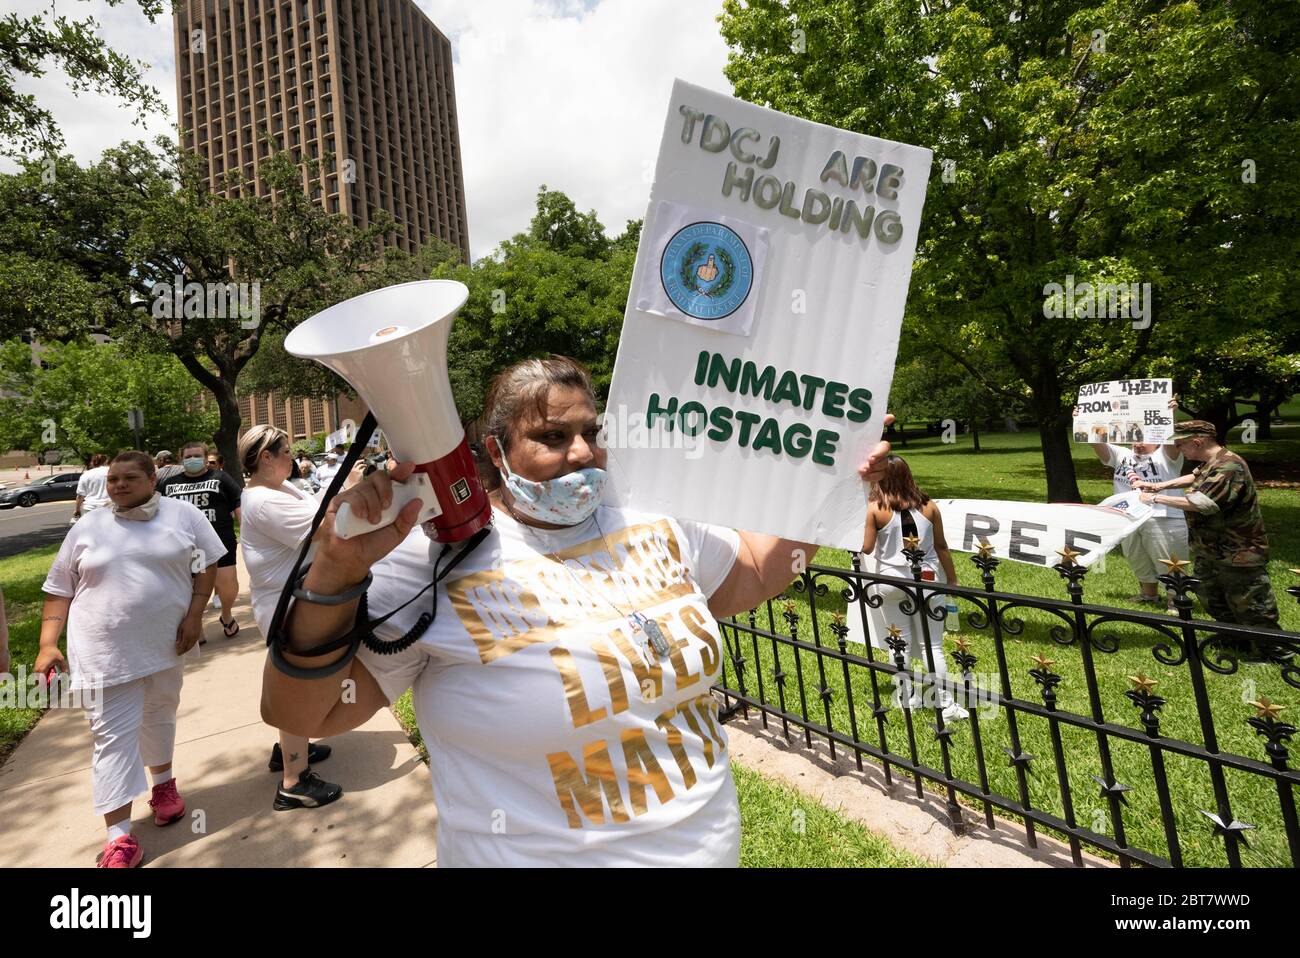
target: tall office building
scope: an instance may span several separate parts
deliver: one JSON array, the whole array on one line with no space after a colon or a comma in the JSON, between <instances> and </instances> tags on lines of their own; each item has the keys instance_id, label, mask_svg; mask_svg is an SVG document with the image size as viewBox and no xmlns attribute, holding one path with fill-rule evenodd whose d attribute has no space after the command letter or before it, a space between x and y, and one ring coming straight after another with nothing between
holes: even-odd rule
<instances>
[{"instance_id":1,"label":"tall office building","mask_svg":"<svg viewBox=\"0 0 1300 958\"><path fill-rule=\"evenodd\" d=\"M387 241L407 251L436 236L470 256L449 42L412 0L181 0L174 12L178 106L183 145L204 157L214 189L229 170L241 170L249 189L269 193L258 172L270 152L263 135L269 131L277 148L310 158L334 157L312 182L304 170L304 183L311 196L332 212L343 212L364 227L383 209L398 225ZM294 439L336 429L340 418L359 418L360 405L283 399L273 396L242 399L244 425L267 421L286 429Z\"/></svg>"}]
</instances>

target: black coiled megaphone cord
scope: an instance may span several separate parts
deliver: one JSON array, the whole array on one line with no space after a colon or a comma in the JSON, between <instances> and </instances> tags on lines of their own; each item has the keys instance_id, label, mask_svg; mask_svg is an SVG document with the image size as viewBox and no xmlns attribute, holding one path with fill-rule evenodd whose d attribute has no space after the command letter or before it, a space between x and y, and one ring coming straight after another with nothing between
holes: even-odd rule
<instances>
[{"instance_id":1,"label":"black coiled megaphone cord","mask_svg":"<svg viewBox=\"0 0 1300 958\"><path fill-rule=\"evenodd\" d=\"M473 535L445 568L439 571L440 565L452 548L452 544L444 544L434 563L433 576L431 582L396 609L371 622L360 639L368 649L377 654L384 655L394 654L403 651L419 639L436 620L437 608L436 584L444 578L491 533L490 523ZM436 588L431 612L422 612L414 625L399 639L388 641L380 640L373 634L373 630L420 597L431 588ZM366 598L364 594L361 601L364 605Z\"/></svg>"}]
</instances>

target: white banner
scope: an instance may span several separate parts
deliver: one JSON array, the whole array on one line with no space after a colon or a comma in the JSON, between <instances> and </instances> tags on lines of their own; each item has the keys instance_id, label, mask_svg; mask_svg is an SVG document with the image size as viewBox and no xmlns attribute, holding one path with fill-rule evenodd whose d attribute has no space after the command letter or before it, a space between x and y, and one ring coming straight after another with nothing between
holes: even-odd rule
<instances>
[{"instance_id":1,"label":"white banner","mask_svg":"<svg viewBox=\"0 0 1300 958\"><path fill-rule=\"evenodd\" d=\"M992 545L998 558L1051 568L1062 560L1057 551L1069 548L1077 552L1076 562L1086 567L1099 560L1152 517L1153 510L1139 501L1137 492L1114 495L1099 505L1030 503L1017 501L950 499L937 500L948 545L953 552L974 552L983 541ZM885 649L886 613L883 609L867 609L868 630L874 646ZM863 643L862 612L852 605L846 613L850 641ZM879 571L872 556L863 556L863 570L871 572ZM930 600L933 606L942 606L949 598L939 595ZM936 621L931 626L934 636L944 626ZM913 616L912 630L919 629L919 618Z\"/></svg>"},{"instance_id":2,"label":"white banner","mask_svg":"<svg viewBox=\"0 0 1300 958\"><path fill-rule=\"evenodd\" d=\"M1174 416L1169 404L1173 396L1171 379L1134 379L1090 384L1080 386L1073 420L1074 441L1082 443L1146 443L1165 444L1172 441Z\"/></svg>"},{"instance_id":3,"label":"white banner","mask_svg":"<svg viewBox=\"0 0 1300 958\"><path fill-rule=\"evenodd\" d=\"M880 439L931 161L931 151L805 121L677 81L669 105L645 227L642 233L606 413L610 479L607 502L848 549L860 545L868 491L855 470Z\"/></svg>"},{"instance_id":4,"label":"white banner","mask_svg":"<svg viewBox=\"0 0 1300 958\"><path fill-rule=\"evenodd\" d=\"M1080 554L1075 561L1087 567L1102 557L1147 520L1153 512L1137 500L1137 492L1111 498L1129 501L1124 507L1065 503L1051 504L995 500L937 499L942 517L946 541L952 550L973 553L984 540L993 545L998 558L1049 567L1060 561L1057 551L1069 548Z\"/></svg>"}]
</instances>

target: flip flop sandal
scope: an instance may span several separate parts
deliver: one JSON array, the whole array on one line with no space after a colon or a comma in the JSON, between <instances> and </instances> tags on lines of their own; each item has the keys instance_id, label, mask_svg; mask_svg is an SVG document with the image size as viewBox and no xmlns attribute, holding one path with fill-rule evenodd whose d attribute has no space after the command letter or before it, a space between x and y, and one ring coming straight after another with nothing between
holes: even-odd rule
<instances>
[{"instance_id":1,"label":"flip flop sandal","mask_svg":"<svg viewBox=\"0 0 1300 958\"><path fill-rule=\"evenodd\" d=\"M219 618L219 621L222 626L225 636L229 638L237 635L240 629L238 622L233 619L228 623Z\"/></svg>"}]
</instances>

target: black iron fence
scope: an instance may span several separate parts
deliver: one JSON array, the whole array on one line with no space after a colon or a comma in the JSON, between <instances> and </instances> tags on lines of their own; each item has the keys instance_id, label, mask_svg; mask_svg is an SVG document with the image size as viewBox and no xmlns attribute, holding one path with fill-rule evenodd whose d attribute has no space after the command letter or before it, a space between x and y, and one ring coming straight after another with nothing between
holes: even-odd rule
<instances>
[{"instance_id":1,"label":"black iron fence","mask_svg":"<svg viewBox=\"0 0 1300 958\"><path fill-rule=\"evenodd\" d=\"M1169 588L1177 615L1124 610L1084 602L1085 570L1068 555L1054 567L1066 583L1068 601L997 591L994 575L999 562L987 545L971 559L980 570L982 588L923 581L920 551L905 550L914 577L906 579L862 571L855 553L852 569L810 565L780 602L721 622L726 649L719 685L726 718L756 710L764 727L828 746L832 759L842 752L880 764L887 782L908 777L920 798L926 783L945 796L949 821L956 830L994 826L994 811L1022 821L1027 843L1035 848L1040 827L1061 835L1079 865L1085 844L1116 857L1122 866L1300 866L1300 828L1295 797L1300 771L1290 767L1288 743L1297 729L1281 719L1283 699L1300 687L1300 635L1192 618L1196 580L1176 568L1160 579ZM882 609L882 586L895 588L893 612L920 626L923 667L912 672L906 659L908 645L892 622L882 650L851 641L847 615L860 616L864 636L870 609ZM946 646L956 670L936 672L934 644L959 617L969 626ZM949 602L961 611L950 620Z\"/></svg>"}]
</instances>

